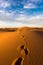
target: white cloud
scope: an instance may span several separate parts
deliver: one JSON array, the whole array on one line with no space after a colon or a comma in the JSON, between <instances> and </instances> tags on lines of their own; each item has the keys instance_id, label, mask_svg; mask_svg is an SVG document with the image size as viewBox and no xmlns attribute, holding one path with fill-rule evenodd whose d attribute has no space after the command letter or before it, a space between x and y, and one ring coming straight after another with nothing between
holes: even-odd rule
<instances>
[{"instance_id":1,"label":"white cloud","mask_svg":"<svg viewBox=\"0 0 43 65\"><path fill-rule=\"evenodd\" d=\"M5 8L10 6L10 3L8 2L1 1L0 3L0 7L1 7Z\"/></svg>"},{"instance_id":2,"label":"white cloud","mask_svg":"<svg viewBox=\"0 0 43 65\"><path fill-rule=\"evenodd\" d=\"M12 23L0 21L0 28L11 27L19 27L26 26L26 23L24 26L24 24L20 22L15 22L17 21L13 22L10 22Z\"/></svg>"},{"instance_id":3,"label":"white cloud","mask_svg":"<svg viewBox=\"0 0 43 65\"><path fill-rule=\"evenodd\" d=\"M43 14L34 16L29 17L31 16L27 16L24 14L14 15L14 12L10 13L3 10L0 10L0 14L1 12L0 17L0 27L15 27L28 26L32 26L32 27L36 26L34 27L38 26L36 27L40 26L41 27L42 26L43 28Z\"/></svg>"},{"instance_id":4,"label":"white cloud","mask_svg":"<svg viewBox=\"0 0 43 65\"><path fill-rule=\"evenodd\" d=\"M43 23L43 16L39 15L35 16L34 16L29 19L30 23L33 24L42 25Z\"/></svg>"},{"instance_id":5,"label":"white cloud","mask_svg":"<svg viewBox=\"0 0 43 65\"><path fill-rule=\"evenodd\" d=\"M13 12L8 12L4 10L0 10L0 20L3 21L10 21L8 22L16 21L20 21L24 20L25 17L24 14L18 14L20 15L13 14L16 12L14 11L15 12L11 11Z\"/></svg>"},{"instance_id":6,"label":"white cloud","mask_svg":"<svg viewBox=\"0 0 43 65\"><path fill-rule=\"evenodd\" d=\"M8 12L4 10L0 10L0 21L13 21L14 17L14 16L13 12Z\"/></svg>"},{"instance_id":7,"label":"white cloud","mask_svg":"<svg viewBox=\"0 0 43 65\"><path fill-rule=\"evenodd\" d=\"M36 5L31 3L27 3L29 4L24 5L24 8L36 8Z\"/></svg>"},{"instance_id":8,"label":"white cloud","mask_svg":"<svg viewBox=\"0 0 43 65\"><path fill-rule=\"evenodd\" d=\"M27 16L18 17L17 21L15 22L22 22L25 26L38 27L43 27L43 15L35 15L37 16L25 17Z\"/></svg>"},{"instance_id":9,"label":"white cloud","mask_svg":"<svg viewBox=\"0 0 43 65\"><path fill-rule=\"evenodd\" d=\"M25 18L24 14L20 14L16 19L16 20L21 21L23 21Z\"/></svg>"},{"instance_id":10,"label":"white cloud","mask_svg":"<svg viewBox=\"0 0 43 65\"><path fill-rule=\"evenodd\" d=\"M4 10L0 10L0 13L4 13Z\"/></svg>"}]
</instances>

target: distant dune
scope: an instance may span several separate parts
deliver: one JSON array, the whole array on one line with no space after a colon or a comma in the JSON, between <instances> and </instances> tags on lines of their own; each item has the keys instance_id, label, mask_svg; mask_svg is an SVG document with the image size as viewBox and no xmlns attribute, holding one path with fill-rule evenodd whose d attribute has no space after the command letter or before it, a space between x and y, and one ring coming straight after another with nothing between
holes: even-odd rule
<instances>
[{"instance_id":1,"label":"distant dune","mask_svg":"<svg viewBox=\"0 0 43 65\"><path fill-rule=\"evenodd\" d=\"M0 32L12 32L17 30L19 28L0 28Z\"/></svg>"},{"instance_id":2,"label":"distant dune","mask_svg":"<svg viewBox=\"0 0 43 65\"><path fill-rule=\"evenodd\" d=\"M11 65L14 59L17 58L20 55L18 54L17 47L23 44L28 43L28 47L30 49L30 56L28 56L27 61L28 62L28 65L43 65L43 28L28 28L28 27L17 28L17 29L16 28L13 28L13 29L12 28L11 29L9 28L7 29L5 28L5 29L0 29L1 32L0 33L0 65ZM26 63L25 63L26 60L24 61L24 65L26 65ZM2 31L2 30L4 30ZM4 32L3 32L4 31Z\"/></svg>"}]
</instances>

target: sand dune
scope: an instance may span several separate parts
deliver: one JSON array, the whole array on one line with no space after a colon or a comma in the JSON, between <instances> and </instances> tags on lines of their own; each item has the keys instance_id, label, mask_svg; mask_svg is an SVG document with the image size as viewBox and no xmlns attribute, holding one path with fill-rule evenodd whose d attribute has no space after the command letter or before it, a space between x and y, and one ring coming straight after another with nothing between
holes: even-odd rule
<instances>
[{"instance_id":1,"label":"sand dune","mask_svg":"<svg viewBox=\"0 0 43 65\"><path fill-rule=\"evenodd\" d=\"M30 50L30 57L29 55L27 59L28 65L43 65L43 28L32 28L25 27L17 29L15 32L8 32L10 31L6 32L0 32L0 65L11 65L14 59L18 57L19 55L18 50L17 52L17 47L23 44L28 43L28 47ZM26 61L25 59L24 64L25 65L26 65L25 61Z\"/></svg>"},{"instance_id":2,"label":"sand dune","mask_svg":"<svg viewBox=\"0 0 43 65\"><path fill-rule=\"evenodd\" d=\"M13 32L17 30L19 28L0 28L0 32Z\"/></svg>"}]
</instances>

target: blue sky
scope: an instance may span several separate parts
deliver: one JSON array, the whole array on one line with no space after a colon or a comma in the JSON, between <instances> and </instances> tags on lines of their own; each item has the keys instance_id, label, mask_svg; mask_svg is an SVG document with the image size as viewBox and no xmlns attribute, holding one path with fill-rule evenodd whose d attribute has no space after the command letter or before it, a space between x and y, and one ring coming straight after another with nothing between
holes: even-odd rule
<instances>
[{"instance_id":1,"label":"blue sky","mask_svg":"<svg viewBox=\"0 0 43 65\"><path fill-rule=\"evenodd\" d=\"M43 0L0 0L0 27L19 27L24 26L37 27L43 27Z\"/></svg>"}]
</instances>

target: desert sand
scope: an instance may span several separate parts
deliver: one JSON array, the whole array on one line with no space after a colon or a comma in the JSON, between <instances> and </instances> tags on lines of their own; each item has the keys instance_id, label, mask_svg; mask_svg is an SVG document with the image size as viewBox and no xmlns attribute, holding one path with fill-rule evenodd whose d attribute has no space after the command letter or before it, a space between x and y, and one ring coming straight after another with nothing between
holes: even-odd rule
<instances>
[{"instance_id":1,"label":"desert sand","mask_svg":"<svg viewBox=\"0 0 43 65\"><path fill-rule=\"evenodd\" d=\"M43 28L34 28L22 27L24 28L19 28L14 31L14 30L9 32L9 30L6 31L8 32L2 31L0 33L0 65L11 65L14 59L20 56L19 55L19 54L17 50L17 47L23 44L27 43L28 45L28 47L30 51L30 56L28 56L27 61L29 63L27 65L43 65ZM24 61L24 65L26 65L25 61L27 60L25 59ZM11 28L10 30L12 30ZM4 28L4 30L5 30L5 29Z\"/></svg>"}]
</instances>

